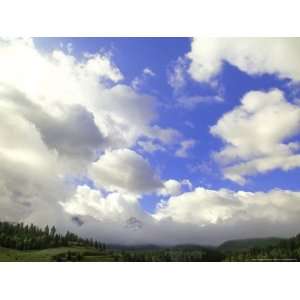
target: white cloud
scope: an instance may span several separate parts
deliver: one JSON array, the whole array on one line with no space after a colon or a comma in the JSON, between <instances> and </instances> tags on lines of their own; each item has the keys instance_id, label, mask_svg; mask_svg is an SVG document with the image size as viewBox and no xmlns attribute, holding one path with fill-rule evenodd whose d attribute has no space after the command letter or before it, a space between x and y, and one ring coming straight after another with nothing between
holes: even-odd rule
<instances>
[{"instance_id":1,"label":"white cloud","mask_svg":"<svg viewBox=\"0 0 300 300\"><path fill-rule=\"evenodd\" d=\"M0 200L0 218L12 221L35 222L40 225L47 223L56 223L63 229L70 225L68 214L64 214L58 203L70 197L74 188L66 179L70 176L85 175L88 168L104 151L134 146L140 137L159 131L164 139L164 129L151 126L156 117L155 106L156 99L151 96L138 93L128 86L119 83L123 78L121 71L114 65L110 56L102 53L86 54L80 61L75 57L60 50L56 50L48 54L41 54L30 39L0 40L0 124L0 188L2 196ZM140 155L136 161L143 170L134 172L132 176L153 175L150 167ZM153 178L149 183L137 180L143 191L156 185L160 187L160 181ZM129 183L135 187L133 176Z\"/></svg>"},{"instance_id":2,"label":"white cloud","mask_svg":"<svg viewBox=\"0 0 300 300\"><path fill-rule=\"evenodd\" d=\"M40 133L33 123L27 120L21 115L12 110L6 109L2 106L2 99L0 103L0 118L1 122L0 131L0 191L1 195L0 204L0 219L10 221L24 221L28 219L37 224L42 224L56 222L58 225L63 217L56 201L57 194L62 198L66 197L68 192L68 188L63 187L61 177L62 170L58 160L58 156L56 152L48 148L43 139ZM56 191L54 196L53 190Z\"/></svg>"},{"instance_id":3,"label":"white cloud","mask_svg":"<svg viewBox=\"0 0 300 300\"><path fill-rule=\"evenodd\" d=\"M191 148L195 146L196 142L195 140L191 139L187 140L185 140L180 143L180 147L175 153L176 156L179 157L184 158L188 157L188 152Z\"/></svg>"},{"instance_id":4,"label":"white cloud","mask_svg":"<svg viewBox=\"0 0 300 300\"><path fill-rule=\"evenodd\" d=\"M225 177L242 184L245 182L244 176L277 169L288 170L300 166L299 155L296 153L300 146L299 143L290 141L293 137L300 133L300 107L290 103L285 99L283 93L279 90L275 89L268 92L251 91L244 96L241 101L241 105L224 115L210 130L212 134L221 138L225 142L225 146L221 151L216 153L215 157L218 161L227 166L224 170Z\"/></svg>"},{"instance_id":5,"label":"white cloud","mask_svg":"<svg viewBox=\"0 0 300 300\"><path fill-rule=\"evenodd\" d=\"M150 68L146 68L143 70L143 74L148 75L146 76L151 76L152 77L156 75Z\"/></svg>"},{"instance_id":6,"label":"white cloud","mask_svg":"<svg viewBox=\"0 0 300 300\"><path fill-rule=\"evenodd\" d=\"M143 83L143 82L140 78L136 77L132 80L131 85L134 90L139 90L141 86Z\"/></svg>"},{"instance_id":7,"label":"white cloud","mask_svg":"<svg viewBox=\"0 0 300 300\"><path fill-rule=\"evenodd\" d=\"M162 184L159 178L152 169L149 163L141 156L132 150L126 149L119 149L110 152L108 151L103 155L96 162L91 165L89 173L92 178L98 186L110 191L116 191L139 194L145 193L154 192L162 186Z\"/></svg>"},{"instance_id":8,"label":"white cloud","mask_svg":"<svg viewBox=\"0 0 300 300\"><path fill-rule=\"evenodd\" d=\"M179 146L181 150L183 142L184 145L183 135L177 130L173 128L162 128L157 125L148 128L144 134L144 138L137 143L143 150L143 151L151 153L158 151L165 151L169 148L180 145Z\"/></svg>"},{"instance_id":9,"label":"white cloud","mask_svg":"<svg viewBox=\"0 0 300 300\"><path fill-rule=\"evenodd\" d=\"M93 114L93 118L100 132L106 137L107 147L129 147L135 144L137 139L146 132L156 117L155 108L155 99L151 96L140 94L126 85L116 84L110 87L106 85L107 80L117 83L124 77L120 71L110 60L110 56L105 54L86 54L81 62L73 56L57 50L47 55L43 55L39 53L33 44L22 40L13 40L11 41L1 41L0 46L0 82L8 87L14 88L25 95L32 103L40 106L42 110L53 117L62 119L69 106L80 105Z\"/></svg>"},{"instance_id":10,"label":"white cloud","mask_svg":"<svg viewBox=\"0 0 300 300\"><path fill-rule=\"evenodd\" d=\"M66 47L67 49L67 51L70 55L73 51L73 47L72 43L67 43Z\"/></svg>"},{"instance_id":11,"label":"white cloud","mask_svg":"<svg viewBox=\"0 0 300 300\"><path fill-rule=\"evenodd\" d=\"M109 56L110 55L91 54L85 56L89 58L88 59L85 64L85 67L88 72L93 73L100 77L105 77L113 81L113 82L117 82L123 79L123 76L120 71L112 62Z\"/></svg>"},{"instance_id":12,"label":"white cloud","mask_svg":"<svg viewBox=\"0 0 300 300\"><path fill-rule=\"evenodd\" d=\"M156 76L156 74L149 68L145 68L142 72L142 74L141 75L136 77L132 80L131 85L132 86L134 90L139 90L143 88L146 84L151 76L152 77Z\"/></svg>"},{"instance_id":13,"label":"white cloud","mask_svg":"<svg viewBox=\"0 0 300 300\"><path fill-rule=\"evenodd\" d=\"M156 140L160 142L165 145L175 144L179 142L178 141L182 139L182 134L178 131L176 129L170 128L162 128L159 126L155 125L148 129L147 133L144 135L151 139Z\"/></svg>"},{"instance_id":14,"label":"white cloud","mask_svg":"<svg viewBox=\"0 0 300 300\"><path fill-rule=\"evenodd\" d=\"M60 42L59 47L64 50L66 50L68 54L71 54L73 51L73 44L70 42L69 42L66 44L62 42Z\"/></svg>"},{"instance_id":15,"label":"white cloud","mask_svg":"<svg viewBox=\"0 0 300 300\"><path fill-rule=\"evenodd\" d=\"M180 106L186 109L193 110L198 104L203 103L211 103L222 102L224 101L222 97L218 95L206 96L197 95L195 96L182 96L177 98L176 100L179 106Z\"/></svg>"},{"instance_id":16,"label":"white cloud","mask_svg":"<svg viewBox=\"0 0 300 300\"><path fill-rule=\"evenodd\" d=\"M138 144L145 152L152 153L158 151L166 151L166 148L159 144L152 141L139 141Z\"/></svg>"},{"instance_id":17,"label":"white cloud","mask_svg":"<svg viewBox=\"0 0 300 300\"><path fill-rule=\"evenodd\" d=\"M231 218L236 208L236 206L239 207L240 203L234 203L232 195L229 191L225 190L218 191L208 190L201 188L196 188L194 191L180 195L176 197L172 197L167 201L160 204L157 212L156 213L156 217L160 219L165 218L170 218L176 222L183 223L191 223L197 225L206 225L210 223L214 224Z\"/></svg>"},{"instance_id":18,"label":"white cloud","mask_svg":"<svg viewBox=\"0 0 300 300\"><path fill-rule=\"evenodd\" d=\"M296 155L289 155L285 156L277 155L279 156L274 155L266 157L255 159L245 162L240 163L224 169L225 177L240 184L246 184L245 176L254 175L258 173L266 173L275 169L280 169L284 171L287 171L295 168L300 167L300 154Z\"/></svg>"},{"instance_id":19,"label":"white cloud","mask_svg":"<svg viewBox=\"0 0 300 300\"><path fill-rule=\"evenodd\" d=\"M72 215L81 216L87 216L92 217L99 221L104 222L125 222L129 218L133 216L138 216L140 209L139 210L138 200L135 196L131 195L126 195L118 193L117 192L108 194L106 197L98 190L94 190L84 184L83 186L78 186L73 196L66 202L61 202L61 204L64 208L66 212Z\"/></svg>"},{"instance_id":20,"label":"white cloud","mask_svg":"<svg viewBox=\"0 0 300 300\"><path fill-rule=\"evenodd\" d=\"M189 144L176 129L162 128L153 124L156 117L155 98L138 92L118 81L124 77L107 54L86 55L81 62L73 56L58 50L48 54L40 54L30 40L5 40L0 43L0 211L0 218L11 221L33 222L39 225L54 224L61 230L71 230L84 236L95 237L106 242L125 243L153 243L166 244L189 243L216 243L226 239L262 235L290 235L299 232L299 192L276 190L264 193L235 192L226 190L215 191L198 188L191 192L184 192L193 188L188 180L161 180L146 160L142 156L127 148L138 145L150 149L152 144L158 148L177 145L182 142L181 154L186 155ZM217 155L222 162L232 162L238 156L239 162L230 167L246 166L247 171L233 171L233 175L246 176L254 163L256 173L274 166L285 169L298 165L298 144L288 141L298 132L299 118L298 107L287 102L278 90L267 93L251 93L245 96L241 105L218 122L211 132L223 138L226 144L224 149ZM153 215L146 213L138 201L144 193L156 193L164 199ZM68 176L80 174L86 175L88 169L100 191L84 186L75 187L67 182ZM83 226L71 222L72 217L82 218ZM263 126L262 119L273 126ZM139 144L141 138L149 144ZM251 142L255 137L259 143ZM169 199L165 199L169 195L174 195Z\"/></svg>"},{"instance_id":21,"label":"white cloud","mask_svg":"<svg viewBox=\"0 0 300 300\"><path fill-rule=\"evenodd\" d=\"M299 218L300 208L300 193L286 190L272 190L268 192L250 192L240 191L236 192L224 189L218 190L211 190L199 187L192 191L183 193L161 201L153 215L146 214L135 197L116 192L104 196L101 192L93 190L86 186L77 187L76 193L66 202L62 204L67 212L71 215L80 217L84 225L74 228L83 235L92 234L106 242L114 243L137 244L153 243L158 244L178 244L182 243L217 244L229 239L274 236L290 236L298 233L300 224Z\"/></svg>"},{"instance_id":22,"label":"white cloud","mask_svg":"<svg viewBox=\"0 0 300 300\"><path fill-rule=\"evenodd\" d=\"M188 86L189 80L188 82L189 74L190 61L188 58L188 54L184 57L179 57L176 61L171 64L167 70L167 76L168 84L173 88L173 92L175 100L177 105L183 108L192 110L198 105L202 103L223 102L223 88L220 83L215 80L211 80L206 87L209 87L213 93L212 95L203 95L197 94L191 95Z\"/></svg>"},{"instance_id":23,"label":"white cloud","mask_svg":"<svg viewBox=\"0 0 300 300\"><path fill-rule=\"evenodd\" d=\"M148 142L155 141L166 145L172 142L180 134L172 128L165 129L152 125L156 118L156 101L154 97L136 92L128 86L120 84L107 86L105 81L110 80L116 83L123 78L122 72L112 63L110 54L85 54L81 62L70 54L56 50L47 55L42 55L35 47L31 40L21 40L1 40L0 47L0 77L2 104L6 108L13 109L34 124L38 129L48 147L55 149L65 162L72 161L68 165L77 165L82 169L86 163L95 160L95 154L106 149L115 149L134 146L140 137L148 137ZM150 69L146 68L145 73L149 75Z\"/></svg>"},{"instance_id":24,"label":"white cloud","mask_svg":"<svg viewBox=\"0 0 300 300\"><path fill-rule=\"evenodd\" d=\"M158 194L164 196L175 196L180 194L183 192L183 188L186 187L187 187L188 191L192 189L192 185L190 181L186 179L179 181L173 179L169 179L163 183L164 187L158 191Z\"/></svg>"},{"instance_id":25,"label":"white cloud","mask_svg":"<svg viewBox=\"0 0 300 300\"><path fill-rule=\"evenodd\" d=\"M167 71L167 75L168 83L175 91L176 92L184 87L186 83L186 77L187 61L185 58L179 57L176 61L176 62L171 65Z\"/></svg>"},{"instance_id":26,"label":"white cloud","mask_svg":"<svg viewBox=\"0 0 300 300\"><path fill-rule=\"evenodd\" d=\"M60 203L65 212L77 220L73 225L73 230L83 236L92 236L108 243L138 244L142 243L146 243L148 238L144 233L153 230L153 218L143 210L139 204L138 199L135 195L131 195L115 192L104 195L99 190L94 190L87 186L78 186L74 194L66 201ZM78 226L78 219L79 221L81 226Z\"/></svg>"},{"instance_id":27,"label":"white cloud","mask_svg":"<svg viewBox=\"0 0 300 300\"><path fill-rule=\"evenodd\" d=\"M187 121L184 122L185 125L190 128L194 129L195 127L195 125L191 122L187 120Z\"/></svg>"},{"instance_id":28,"label":"white cloud","mask_svg":"<svg viewBox=\"0 0 300 300\"><path fill-rule=\"evenodd\" d=\"M299 60L300 42L300 38L197 38L192 41L191 50L187 55L191 62L189 72L193 79L199 81L210 81L220 72L224 61L236 66L242 71L252 75L257 75L266 73L275 74L282 78L289 78L295 81L300 81L300 64Z\"/></svg>"},{"instance_id":29,"label":"white cloud","mask_svg":"<svg viewBox=\"0 0 300 300\"><path fill-rule=\"evenodd\" d=\"M103 89L102 79L116 81L121 78L120 71L108 63L108 58L98 55L84 58L82 62L78 61L74 56L66 54L60 50L56 50L46 56L39 53L33 44L26 43L22 40L0 41L0 62L2 67L0 73L0 81L19 90L36 103L39 103L49 110L54 106L51 113L58 112L58 104L81 104L90 105L99 97L99 90ZM42 103L39 99L43 99Z\"/></svg>"},{"instance_id":30,"label":"white cloud","mask_svg":"<svg viewBox=\"0 0 300 300\"><path fill-rule=\"evenodd\" d=\"M197 240L203 242L214 243L236 238L244 238L258 236L287 236L295 234L299 231L300 193L284 190L274 190L267 192L258 192L254 193L241 191L235 192L226 189L216 190L210 190L198 187L194 191L185 193L171 198L167 201L162 201L159 206L154 216L160 223L167 220L173 224L175 230L181 231L189 224L191 229L194 226L198 231L198 237L194 236L193 229L190 234L184 241L189 242ZM181 240L184 237L177 237Z\"/></svg>"},{"instance_id":31,"label":"white cloud","mask_svg":"<svg viewBox=\"0 0 300 300\"><path fill-rule=\"evenodd\" d=\"M107 138L108 143L108 147L114 148L129 147L133 146L140 137L148 135L148 131L152 130L151 123L156 119L155 104L155 99L150 96L136 93L134 90L127 86L123 85L116 85L110 89L104 90L99 96L98 106L94 108L95 121Z\"/></svg>"}]
</instances>

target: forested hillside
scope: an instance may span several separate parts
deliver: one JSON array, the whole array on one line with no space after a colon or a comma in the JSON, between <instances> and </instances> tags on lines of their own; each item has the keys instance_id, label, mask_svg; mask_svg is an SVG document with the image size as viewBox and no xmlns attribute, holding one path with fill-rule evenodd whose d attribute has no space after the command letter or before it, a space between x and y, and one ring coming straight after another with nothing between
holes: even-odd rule
<instances>
[{"instance_id":1,"label":"forested hillside","mask_svg":"<svg viewBox=\"0 0 300 300\"><path fill-rule=\"evenodd\" d=\"M233 251L246 251L252 248L263 249L264 249L271 246L277 246L280 242L284 240L285 239L275 238L254 238L250 239L234 240L227 241L221 244L218 248L219 250L228 252Z\"/></svg>"},{"instance_id":2,"label":"forested hillside","mask_svg":"<svg viewBox=\"0 0 300 300\"><path fill-rule=\"evenodd\" d=\"M96 240L90 239L85 239L80 237L75 234L68 231L64 234L58 233L54 225L50 229L48 225L43 229L31 224L30 225L21 223L0 222L0 261L103 261L112 260L112 256L107 256L106 251L106 245Z\"/></svg>"},{"instance_id":3,"label":"forested hillside","mask_svg":"<svg viewBox=\"0 0 300 300\"><path fill-rule=\"evenodd\" d=\"M225 255L227 261L300 261L300 233L296 236L288 239L273 240L267 239L264 241L260 239L258 245L254 247L249 247L248 249L232 248L228 252L228 250L223 251ZM224 244L223 247L224 250Z\"/></svg>"},{"instance_id":4,"label":"forested hillside","mask_svg":"<svg viewBox=\"0 0 300 300\"><path fill-rule=\"evenodd\" d=\"M105 244L92 239L85 239L81 238L75 234L68 231L64 234L59 234L56 230L54 225L50 229L48 225L43 229L42 229L32 224L30 225L25 225L22 223L18 223L0 222L0 246L14 249L19 250L29 250L50 248L59 247L66 247L72 245L90 246L99 249L105 249Z\"/></svg>"},{"instance_id":5,"label":"forested hillside","mask_svg":"<svg viewBox=\"0 0 300 300\"><path fill-rule=\"evenodd\" d=\"M249 239L228 241L217 247L207 247L196 245L181 245L170 247L166 247L154 245L136 246L108 246L101 242L91 239L82 238L71 232L67 232L64 234L58 233L54 225L50 228L48 225L43 229L31 224L0 222L0 261L106 261L155 262L173 262L177 261L188 262L215 261L285 261L287 260L296 261L300 260L300 234L294 237L287 239L274 238L256 239Z\"/></svg>"}]
</instances>

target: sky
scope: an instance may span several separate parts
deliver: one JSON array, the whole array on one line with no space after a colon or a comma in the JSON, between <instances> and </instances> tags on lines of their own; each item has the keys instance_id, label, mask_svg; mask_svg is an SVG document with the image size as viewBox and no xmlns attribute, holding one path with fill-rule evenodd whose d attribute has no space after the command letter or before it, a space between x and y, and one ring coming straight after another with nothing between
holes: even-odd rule
<instances>
[{"instance_id":1,"label":"sky","mask_svg":"<svg viewBox=\"0 0 300 300\"><path fill-rule=\"evenodd\" d=\"M230 239L277 236L291 236L300 232L300 194L298 183L300 172L299 136L300 130L300 39L294 38L34 38L30 39L0 39L0 46L0 193L0 219L41 225L53 224L61 231L70 230L83 236L96 238L107 243L130 244L217 244Z\"/></svg>"}]
</instances>

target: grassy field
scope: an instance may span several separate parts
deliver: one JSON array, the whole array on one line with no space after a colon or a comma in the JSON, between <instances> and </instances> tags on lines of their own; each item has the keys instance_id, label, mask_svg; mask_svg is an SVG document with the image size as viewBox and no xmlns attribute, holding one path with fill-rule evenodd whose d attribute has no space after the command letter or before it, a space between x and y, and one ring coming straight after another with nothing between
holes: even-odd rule
<instances>
[{"instance_id":1,"label":"grassy field","mask_svg":"<svg viewBox=\"0 0 300 300\"><path fill-rule=\"evenodd\" d=\"M41 250L22 251L0 247L0 262L42 262L57 261L59 256L63 258L63 259L69 255L71 259L66 259L67 261L72 260L77 261L76 256L80 257L79 261L92 262L97 262L114 261L113 257L109 253L97 250L91 247L81 247L67 247L53 248ZM76 258L74 259L72 257Z\"/></svg>"},{"instance_id":2,"label":"grassy field","mask_svg":"<svg viewBox=\"0 0 300 300\"><path fill-rule=\"evenodd\" d=\"M142 247L126 247L105 249L99 249L93 246L74 243L66 247L49 248L41 250L17 250L9 248L0 247L0 262L66 262L71 261L78 262L101 262L124 261L222 261L228 256L230 260L234 260L248 261L252 257L265 258L267 251L270 247L275 247L276 255L273 253L277 258L291 258L298 257L296 253L291 253L290 248L295 246L296 241L290 242L290 246L280 245L279 243L286 240L277 238L266 238L264 239L248 239L227 241L217 248L204 247L193 245L182 245L169 248L144 246ZM256 253L256 257L250 250L255 248ZM283 253L287 254L284 257Z\"/></svg>"}]
</instances>

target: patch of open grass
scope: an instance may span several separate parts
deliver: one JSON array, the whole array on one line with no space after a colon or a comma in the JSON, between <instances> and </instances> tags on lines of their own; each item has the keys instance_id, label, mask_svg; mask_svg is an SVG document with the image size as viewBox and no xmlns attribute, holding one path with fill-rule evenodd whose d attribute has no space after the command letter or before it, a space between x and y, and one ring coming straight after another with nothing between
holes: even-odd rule
<instances>
[{"instance_id":1,"label":"patch of open grass","mask_svg":"<svg viewBox=\"0 0 300 300\"><path fill-rule=\"evenodd\" d=\"M80 261L88 261L92 262L103 261L113 261L113 256L109 255L102 251L99 251L92 247L71 246L73 247L66 247L52 248L40 250L30 250L22 251L0 247L0 262L43 262L56 261L55 257L62 256L67 256L68 252L76 255L77 254L81 256Z\"/></svg>"}]
</instances>

